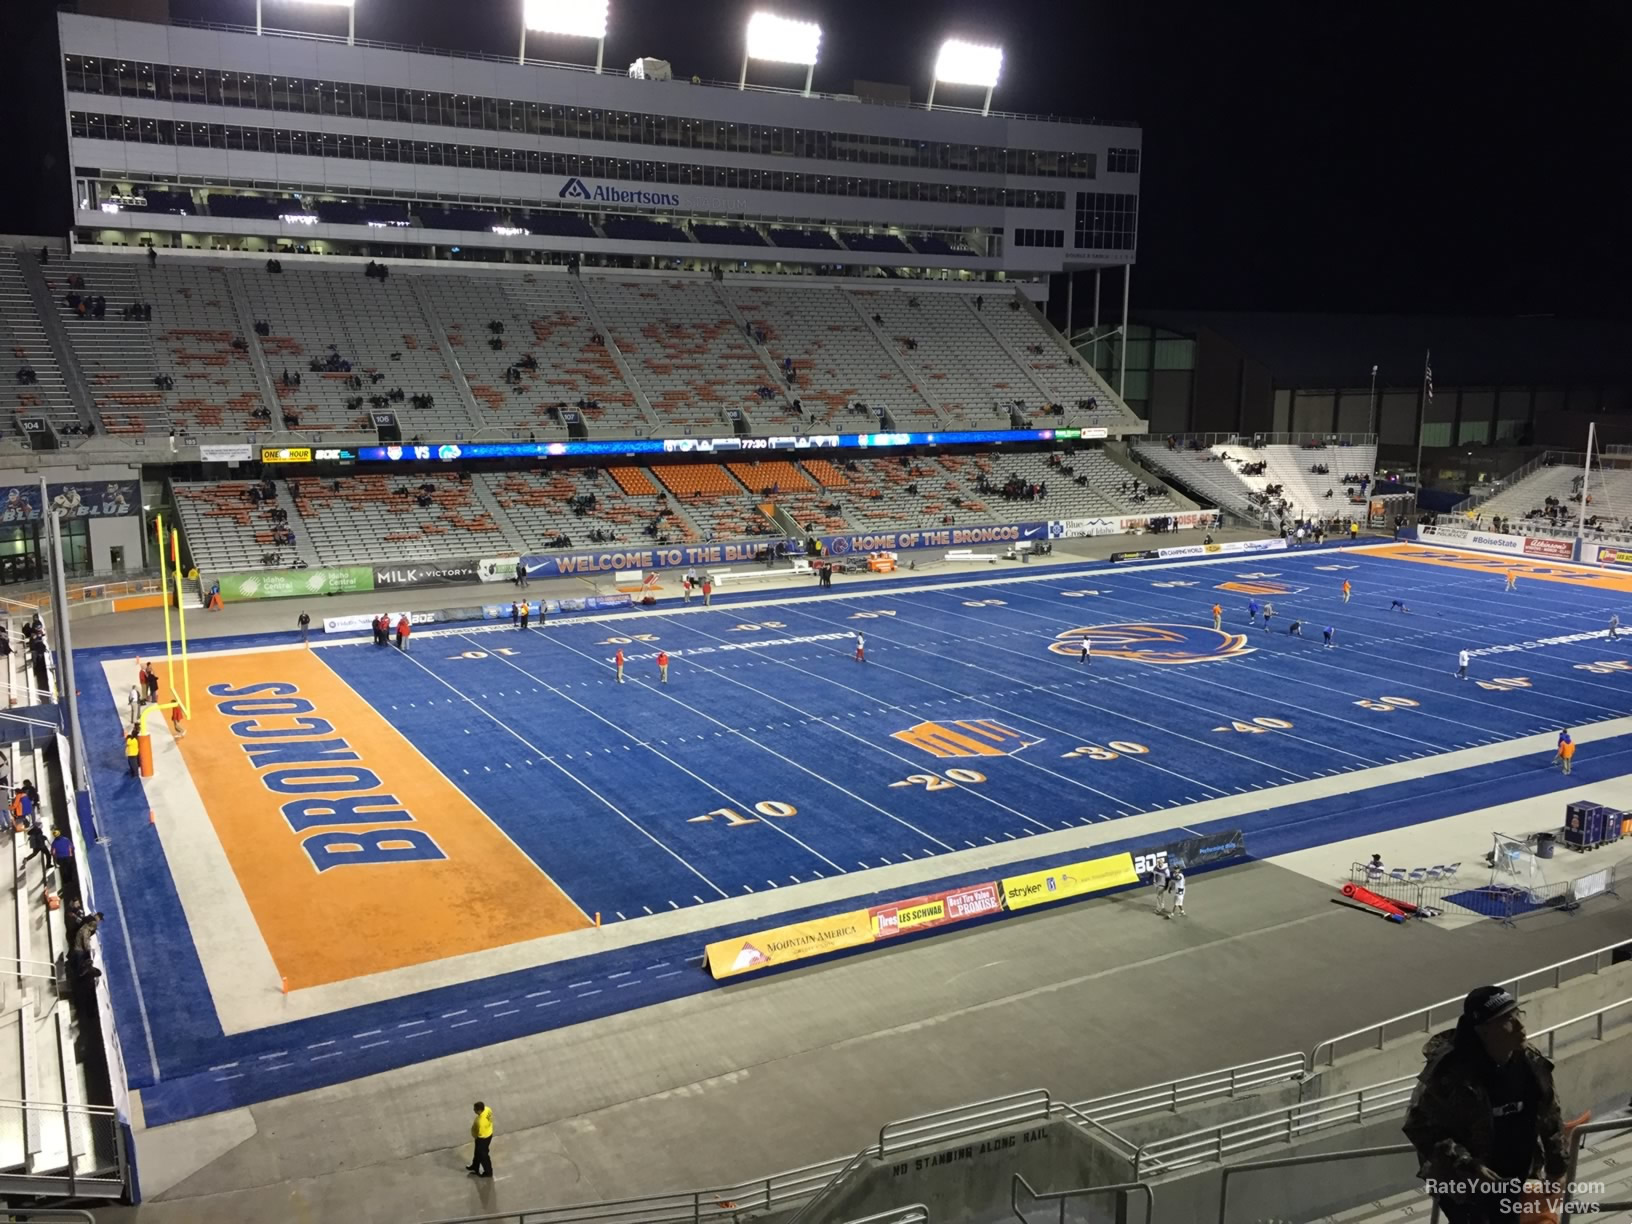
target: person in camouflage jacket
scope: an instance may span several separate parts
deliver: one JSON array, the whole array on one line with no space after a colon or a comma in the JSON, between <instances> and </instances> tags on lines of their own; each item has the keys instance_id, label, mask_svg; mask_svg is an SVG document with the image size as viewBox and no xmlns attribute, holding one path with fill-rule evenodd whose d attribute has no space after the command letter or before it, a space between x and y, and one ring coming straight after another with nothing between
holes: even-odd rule
<instances>
[{"instance_id":1,"label":"person in camouflage jacket","mask_svg":"<svg viewBox=\"0 0 1632 1224\"><path fill-rule=\"evenodd\" d=\"M1562 1116L1553 1081L1553 1063L1527 1043L1517 999L1499 987L1485 986L1470 992L1455 1028L1435 1035L1424 1047L1425 1062L1402 1129L1421 1157L1419 1171L1449 1224L1491 1224L1520 1218L1519 1191L1523 1180L1542 1174L1555 1183L1566 1173L1568 1157Z\"/></svg>"}]
</instances>

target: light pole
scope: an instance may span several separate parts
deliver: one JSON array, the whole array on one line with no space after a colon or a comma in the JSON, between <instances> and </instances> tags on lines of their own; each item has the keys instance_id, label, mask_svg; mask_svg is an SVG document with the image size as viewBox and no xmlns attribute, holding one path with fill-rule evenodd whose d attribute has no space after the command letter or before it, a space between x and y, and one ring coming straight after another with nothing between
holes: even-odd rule
<instances>
[{"instance_id":1,"label":"light pole","mask_svg":"<svg viewBox=\"0 0 1632 1224\"><path fill-rule=\"evenodd\" d=\"M993 91L1000 75L1003 54L1001 48L977 45L955 39L944 40L939 53L929 92L926 110L933 110L937 83L974 86L986 90L981 115L989 115Z\"/></svg>"},{"instance_id":2,"label":"light pole","mask_svg":"<svg viewBox=\"0 0 1632 1224\"><path fill-rule=\"evenodd\" d=\"M1375 363L1371 368L1370 407L1368 417L1371 433L1375 439L1378 435L1379 429L1376 413L1376 381L1379 367Z\"/></svg>"}]
</instances>

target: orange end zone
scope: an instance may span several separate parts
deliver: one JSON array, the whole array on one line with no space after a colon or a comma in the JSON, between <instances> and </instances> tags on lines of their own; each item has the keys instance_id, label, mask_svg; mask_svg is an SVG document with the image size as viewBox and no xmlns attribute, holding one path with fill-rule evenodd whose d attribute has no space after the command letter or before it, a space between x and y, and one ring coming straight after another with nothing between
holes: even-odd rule
<instances>
[{"instance_id":1,"label":"orange end zone","mask_svg":"<svg viewBox=\"0 0 1632 1224\"><path fill-rule=\"evenodd\" d=\"M1580 586L1609 591L1632 592L1632 573L1601 572L1577 565L1534 560L1528 558L1451 550L1441 546L1430 547L1418 544L1398 543L1367 549L1370 554L1394 559L1488 573L1504 580L1507 573L1514 572L1521 581L1536 580Z\"/></svg>"},{"instance_id":2,"label":"orange end zone","mask_svg":"<svg viewBox=\"0 0 1632 1224\"><path fill-rule=\"evenodd\" d=\"M500 829L381 716L310 652L294 649L218 656L196 655L191 660L194 709L180 751L274 963L290 989L323 985L592 926L591 921Z\"/></svg>"}]
</instances>

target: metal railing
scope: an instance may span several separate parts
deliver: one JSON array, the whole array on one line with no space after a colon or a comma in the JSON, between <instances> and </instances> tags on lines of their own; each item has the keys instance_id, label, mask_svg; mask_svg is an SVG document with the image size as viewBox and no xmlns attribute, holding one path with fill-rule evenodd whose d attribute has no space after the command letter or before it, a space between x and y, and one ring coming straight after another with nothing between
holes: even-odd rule
<instances>
[{"instance_id":1,"label":"metal railing","mask_svg":"<svg viewBox=\"0 0 1632 1224\"><path fill-rule=\"evenodd\" d=\"M738 82L696 79L691 83L738 92L759 92L817 99L838 100L916 110L930 111L927 103L890 101L811 90L808 95L801 89L749 84L740 87ZM417 44L404 44L358 37L350 45L362 47L512 65L517 65L517 56L473 51L463 51ZM1119 127L1139 127L1136 121L999 111L995 109L985 112L977 108L937 105L934 110L1012 119ZM259 33L264 36L347 45L346 36L262 27ZM171 17L163 24L233 33L257 34L255 27ZM594 74L594 65L560 62L527 57L524 65ZM603 75L620 76L616 69Z\"/></svg>"},{"instance_id":2,"label":"metal railing","mask_svg":"<svg viewBox=\"0 0 1632 1224\"><path fill-rule=\"evenodd\" d=\"M1585 456L1548 451L1543 453L1487 487L1482 492L1473 495L1456 504L1450 513L1459 514L1470 512L1518 484L1524 479L1545 467L1556 466L1573 458L1578 467Z\"/></svg>"},{"instance_id":3,"label":"metal railing","mask_svg":"<svg viewBox=\"0 0 1632 1224\"><path fill-rule=\"evenodd\" d=\"M1135 1147L1107 1127L1102 1112L1115 1120L1225 1097L1302 1075L1303 1055L1291 1052L1199 1075L1072 1104L1057 1101L1045 1090L1030 1090L887 1123L880 1129L878 1142L855 1153L726 1187L571 1206L436 1220L430 1224L681 1224L727 1219L743 1212L787 1208L804 1202L806 1212L820 1193L837 1184L867 1160L977 1134L994 1127L1062 1119L1093 1133L1131 1158Z\"/></svg>"},{"instance_id":4,"label":"metal railing","mask_svg":"<svg viewBox=\"0 0 1632 1224\"><path fill-rule=\"evenodd\" d=\"M1418 1076L1414 1074L1232 1121L1202 1130L1151 1141L1141 1146L1134 1155L1133 1177L1173 1172L1201 1163L1221 1163L1232 1153L1275 1143L1292 1144L1316 1132L1351 1123L1360 1123L1399 1112L1410 1101Z\"/></svg>"},{"instance_id":5,"label":"metal railing","mask_svg":"<svg viewBox=\"0 0 1632 1224\"><path fill-rule=\"evenodd\" d=\"M1167 436L1172 436L1178 449L1188 449L1191 442L1198 443L1201 450L1216 445L1232 445L1249 449L1257 449L1269 446L1289 445L1315 449L1332 446L1377 446L1377 435L1367 433L1313 431L1301 432L1232 432L1194 432L1169 435L1159 432L1150 434L1149 445L1161 444Z\"/></svg>"},{"instance_id":6,"label":"metal railing","mask_svg":"<svg viewBox=\"0 0 1632 1224\"><path fill-rule=\"evenodd\" d=\"M1271 1143L1292 1143L1315 1132L1351 1122L1359 1123L1399 1111L1409 1102L1419 1076L1414 1073L1353 1090L1319 1098L1195 1131L1152 1141L1141 1146L1134 1155L1133 1174L1136 1179L1148 1173L1167 1173L1202 1163L1221 1163L1231 1153ZM1632 995L1615 1002L1527 1035L1528 1044L1539 1045L1539 1038L1546 1038L1545 1053L1553 1059L1561 1042L1560 1033L1577 1026L1592 1025L1591 1041L1604 1041L1610 1014L1623 1011L1632 1019Z\"/></svg>"},{"instance_id":7,"label":"metal railing","mask_svg":"<svg viewBox=\"0 0 1632 1224\"><path fill-rule=\"evenodd\" d=\"M1294 1052L1184 1078L1164 1084L1107 1095L1078 1103L1070 1108L1086 1122L1104 1125L1126 1118L1145 1115L1160 1110L1177 1112L1181 1107L1257 1089L1268 1085L1302 1078L1305 1068L1304 1055Z\"/></svg>"},{"instance_id":8,"label":"metal railing","mask_svg":"<svg viewBox=\"0 0 1632 1224\"><path fill-rule=\"evenodd\" d=\"M1312 1074L1325 1056L1325 1066L1335 1066L1339 1044L1355 1039L1375 1037L1375 1043L1364 1048L1382 1051L1389 1040L1417 1033L1431 1034L1437 1025L1446 1023L1447 1018L1435 1019L1435 1014L1454 1007L1459 1015L1465 996L1460 995L1329 1038L1317 1044L1307 1055L1305 1073ZM1571 977L1597 973L1611 964L1614 951L1632 944L1632 938L1598 948L1495 983L1501 986L1523 1003L1525 983L1530 979L1552 974L1551 987L1540 986L1531 989L1558 989L1565 979L1565 971L1587 965L1581 974L1571 973ZM1391 1034L1389 1030L1400 1025L1410 1025Z\"/></svg>"},{"instance_id":9,"label":"metal railing","mask_svg":"<svg viewBox=\"0 0 1632 1224\"><path fill-rule=\"evenodd\" d=\"M928 1208L922 1204L912 1204L870 1214L866 1216L853 1218L843 1222L843 1224L928 1224L931 1218Z\"/></svg>"},{"instance_id":10,"label":"metal railing","mask_svg":"<svg viewBox=\"0 0 1632 1224\"><path fill-rule=\"evenodd\" d=\"M1232 1179L1242 1174L1352 1160L1380 1158L1416 1153L1414 1146L1407 1143L1394 1145L1356 1149L1341 1152L1285 1157L1225 1166L1222 1170L1217 1224L1227 1224L1230 1193Z\"/></svg>"},{"instance_id":11,"label":"metal railing","mask_svg":"<svg viewBox=\"0 0 1632 1224\"><path fill-rule=\"evenodd\" d=\"M1058 1224L1066 1224L1066 1202L1070 1200L1136 1192L1144 1194L1146 1206L1144 1224L1154 1222L1154 1189L1147 1183L1137 1181L1102 1186L1086 1187L1060 1192L1037 1193L1020 1173L1015 1173L1011 1185L1011 1211L1024 1224L1029 1224L1028 1217L1019 1209L1020 1194L1023 1190L1033 1203L1058 1203Z\"/></svg>"},{"instance_id":12,"label":"metal railing","mask_svg":"<svg viewBox=\"0 0 1632 1224\"><path fill-rule=\"evenodd\" d=\"M1575 1196L1582 1187L1577 1178L1580 1153L1587 1135L1632 1129L1632 1116L1585 1123L1574 1128L1570 1137L1570 1152L1564 1184L1564 1198L1559 1216L1559 1224L1569 1224L1572 1215L1577 1211L1597 1218L1604 1213L1632 1210L1632 1201L1602 1201L1590 1204L1580 1202Z\"/></svg>"},{"instance_id":13,"label":"metal railing","mask_svg":"<svg viewBox=\"0 0 1632 1224\"><path fill-rule=\"evenodd\" d=\"M118 1198L124 1194L129 1162L122 1128L114 1107L43 1101L0 1100L0 1116L17 1119L31 1154L45 1149L47 1138L60 1128L60 1146L51 1149L62 1153L65 1164L58 1170L0 1175L13 1186L26 1179L29 1193L75 1197ZM92 1171L81 1172L81 1165L88 1165Z\"/></svg>"}]
</instances>

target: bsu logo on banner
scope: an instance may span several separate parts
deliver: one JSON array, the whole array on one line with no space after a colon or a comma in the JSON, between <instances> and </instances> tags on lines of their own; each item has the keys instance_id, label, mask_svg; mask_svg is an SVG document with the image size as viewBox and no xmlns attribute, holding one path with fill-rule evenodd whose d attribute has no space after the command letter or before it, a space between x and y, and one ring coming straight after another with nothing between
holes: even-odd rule
<instances>
[{"instance_id":1,"label":"bsu logo on banner","mask_svg":"<svg viewBox=\"0 0 1632 1224\"><path fill-rule=\"evenodd\" d=\"M1134 623L1073 628L1060 633L1048 648L1051 652L1071 658L1080 657L1082 639L1090 640L1093 654L1121 658L1143 663L1164 665L1193 663L1239 657L1252 652L1245 635L1204 627L1174 624Z\"/></svg>"},{"instance_id":2,"label":"bsu logo on banner","mask_svg":"<svg viewBox=\"0 0 1632 1224\"><path fill-rule=\"evenodd\" d=\"M993 757L1010 755L1042 741L1041 737L1022 732L990 719L945 722L924 721L906 730L892 733L893 738L940 758Z\"/></svg>"}]
</instances>

